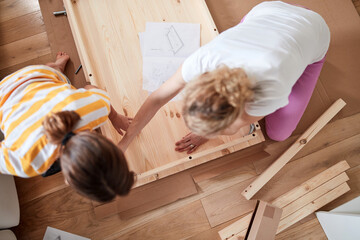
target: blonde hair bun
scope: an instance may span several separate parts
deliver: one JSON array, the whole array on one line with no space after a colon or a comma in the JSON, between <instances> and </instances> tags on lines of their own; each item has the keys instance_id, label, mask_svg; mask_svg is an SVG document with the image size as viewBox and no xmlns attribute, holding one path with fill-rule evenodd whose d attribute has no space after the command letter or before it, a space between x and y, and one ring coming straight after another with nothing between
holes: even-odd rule
<instances>
[{"instance_id":1,"label":"blonde hair bun","mask_svg":"<svg viewBox=\"0 0 360 240\"><path fill-rule=\"evenodd\" d=\"M225 65L223 65L218 68L210 72L205 72L192 81L187 84L185 88L184 106L183 111L184 119L187 125L193 132L204 136L224 129L234 122L237 117L244 111L245 103L252 100L254 95L253 86L243 69L239 68L230 68Z\"/></svg>"}]
</instances>

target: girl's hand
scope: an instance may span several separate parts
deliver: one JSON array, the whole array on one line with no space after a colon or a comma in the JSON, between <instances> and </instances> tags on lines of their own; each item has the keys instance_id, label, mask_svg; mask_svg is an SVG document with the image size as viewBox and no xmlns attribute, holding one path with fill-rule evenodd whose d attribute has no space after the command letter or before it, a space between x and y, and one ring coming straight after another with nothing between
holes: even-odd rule
<instances>
[{"instance_id":1,"label":"girl's hand","mask_svg":"<svg viewBox=\"0 0 360 240\"><path fill-rule=\"evenodd\" d=\"M176 147L175 150L180 152L187 151L187 154L189 154L193 152L201 145L208 141L208 139L197 135L193 133L189 133L180 140L179 141L175 143Z\"/></svg>"},{"instance_id":2,"label":"girl's hand","mask_svg":"<svg viewBox=\"0 0 360 240\"><path fill-rule=\"evenodd\" d=\"M124 135L123 131L127 131L127 130L133 119L134 118L130 118L117 113L116 116L111 117L113 118L109 118L112 124L118 133L122 136Z\"/></svg>"}]
</instances>

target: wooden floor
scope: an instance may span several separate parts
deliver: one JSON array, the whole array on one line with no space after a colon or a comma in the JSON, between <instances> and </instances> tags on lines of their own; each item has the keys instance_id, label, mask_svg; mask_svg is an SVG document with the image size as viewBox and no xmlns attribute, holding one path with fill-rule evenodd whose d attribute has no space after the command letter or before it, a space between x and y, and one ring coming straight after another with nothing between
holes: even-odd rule
<instances>
[{"instance_id":1,"label":"wooden floor","mask_svg":"<svg viewBox=\"0 0 360 240\"><path fill-rule=\"evenodd\" d=\"M198 194L177 201L164 207L128 219L115 214L103 219L96 218L93 202L81 197L63 183L62 175L58 174L48 178L16 179L20 203L21 215L20 225L13 229L18 238L27 240L42 239L47 226L53 227L94 239L148 239L219 239L217 231L238 219L253 206L251 202L239 201L239 193L293 142L296 135L283 142L277 142L268 141L247 151L256 151L264 149L266 153L265 157L253 159L248 159L239 163L229 171L225 171L211 178L201 175L202 167L189 170L190 175L197 177ZM260 191L256 197L269 201L308 179L328 167L344 159L348 161L351 167L347 172L350 178L349 184L352 190L341 198L324 207L324 211L329 209L360 195L360 113L331 122L298 154ZM50 62L54 56L51 50L46 31L37 0L0 0L0 50L1 54L0 65L0 78L26 65ZM287 230L277 235L277 239L327 239L315 215L311 215ZM240 154L236 153L215 161L233 164L233 160L239 158ZM353 0L355 7L360 15L360 0Z\"/></svg>"}]
</instances>

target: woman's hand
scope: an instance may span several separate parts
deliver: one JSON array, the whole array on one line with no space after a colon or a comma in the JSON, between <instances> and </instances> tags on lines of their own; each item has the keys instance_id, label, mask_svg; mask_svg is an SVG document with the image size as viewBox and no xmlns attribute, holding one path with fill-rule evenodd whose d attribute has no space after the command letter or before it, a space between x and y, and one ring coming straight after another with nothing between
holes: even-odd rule
<instances>
[{"instance_id":1,"label":"woman's hand","mask_svg":"<svg viewBox=\"0 0 360 240\"><path fill-rule=\"evenodd\" d=\"M179 141L175 143L176 147L175 150L180 152L187 151L187 154L189 154L193 152L201 145L208 141L208 139L197 135L193 133L190 133L185 136Z\"/></svg>"},{"instance_id":2,"label":"woman's hand","mask_svg":"<svg viewBox=\"0 0 360 240\"><path fill-rule=\"evenodd\" d=\"M111 110L109 115L109 119L111 122L113 126L120 135L122 136L124 135L123 131L127 131L127 130L131 123L133 119L120 114L116 112L116 111L111 105Z\"/></svg>"}]
</instances>

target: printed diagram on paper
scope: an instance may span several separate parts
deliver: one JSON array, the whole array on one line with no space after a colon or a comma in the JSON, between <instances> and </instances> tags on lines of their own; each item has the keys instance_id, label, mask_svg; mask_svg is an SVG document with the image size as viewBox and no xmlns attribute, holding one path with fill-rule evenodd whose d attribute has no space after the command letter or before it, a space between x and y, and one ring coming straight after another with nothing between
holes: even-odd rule
<instances>
[{"instance_id":1,"label":"printed diagram on paper","mask_svg":"<svg viewBox=\"0 0 360 240\"><path fill-rule=\"evenodd\" d=\"M188 56L189 56L200 47L200 24L180 23L158 23L148 22L146 25L146 31L142 33L139 33L140 44L143 57L143 89L152 92L158 88L175 73L178 68Z\"/></svg>"}]
</instances>

